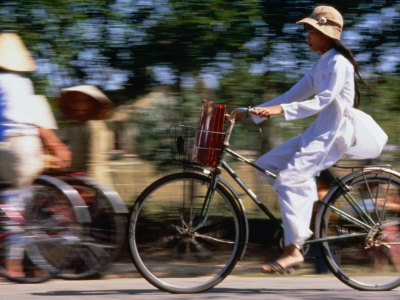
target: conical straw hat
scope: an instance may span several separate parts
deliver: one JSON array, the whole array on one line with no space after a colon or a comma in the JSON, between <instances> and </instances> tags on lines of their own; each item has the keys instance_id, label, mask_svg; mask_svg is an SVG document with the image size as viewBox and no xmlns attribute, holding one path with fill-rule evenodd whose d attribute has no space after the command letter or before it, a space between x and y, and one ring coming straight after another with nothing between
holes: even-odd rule
<instances>
[{"instance_id":1,"label":"conical straw hat","mask_svg":"<svg viewBox=\"0 0 400 300\"><path fill-rule=\"evenodd\" d=\"M0 33L0 68L11 71L22 72L30 72L35 70L35 63L31 55L21 39L17 34L13 33Z\"/></svg>"},{"instance_id":2,"label":"conical straw hat","mask_svg":"<svg viewBox=\"0 0 400 300\"><path fill-rule=\"evenodd\" d=\"M58 100L58 102L60 109L65 115L66 117L70 117L70 107L74 105L82 99L80 96L83 94L89 97L95 101L98 105L96 110L90 112L90 119L95 120L107 119L113 108L113 104L111 100L99 89L95 86L91 85L80 85L63 89L61 92L61 96Z\"/></svg>"}]
</instances>

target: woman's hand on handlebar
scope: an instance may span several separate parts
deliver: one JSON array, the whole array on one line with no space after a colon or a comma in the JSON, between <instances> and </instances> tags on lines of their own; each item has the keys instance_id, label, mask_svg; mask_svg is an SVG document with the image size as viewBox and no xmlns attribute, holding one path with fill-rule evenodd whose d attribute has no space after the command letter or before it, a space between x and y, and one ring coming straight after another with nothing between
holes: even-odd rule
<instances>
[{"instance_id":1,"label":"woman's hand on handlebar","mask_svg":"<svg viewBox=\"0 0 400 300\"><path fill-rule=\"evenodd\" d=\"M264 117L269 118L274 115L278 115L283 113L283 109L281 105L277 105L273 106L265 107L260 107L252 108L250 112L261 117Z\"/></svg>"},{"instance_id":2,"label":"woman's hand on handlebar","mask_svg":"<svg viewBox=\"0 0 400 300\"><path fill-rule=\"evenodd\" d=\"M260 117L269 118L275 115L279 115L283 113L283 109L281 105L277 105L273 106L266 107L246 108L237 108L231 111L230 117L234 119L236 123L240 121L244 120L250 117L251 114L254 114Z\"/></svg>"}]
</instances>

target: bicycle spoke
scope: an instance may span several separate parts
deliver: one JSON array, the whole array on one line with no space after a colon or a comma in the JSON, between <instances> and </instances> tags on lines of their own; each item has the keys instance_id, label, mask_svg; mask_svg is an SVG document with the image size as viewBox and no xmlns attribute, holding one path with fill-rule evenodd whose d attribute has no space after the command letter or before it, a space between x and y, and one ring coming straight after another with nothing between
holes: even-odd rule
<instances>
[{"instance_id":1,"label":"bicycle spoke","mask_svg":"<svg viewBox=\"0 0 400 300\"><path fill-rule=\"evenodd\" d=\"M345 184L352 187L346 192L338 190L329 201L325 211L324 226L321 232L322 240L325 240L323 247L330 268L335 275L345 283L355 288L363 290L385 290L394 288L400 285L400 178L395 177L391 174L379 172L372 172L356 177ZM355 200L349 204L349 197ZM368 224L363 221L368 219ZM374 221L370 224L369 219Z\"/></svg>"},{"instance_id":2,"label":"bicycle spoke","mask_svg":"<svg viewBox=\"0 0 400 300\"><path fill-rule=\"evenodd\" d=\"M135 265L141 274L151 283L164 290L179 293L189 293L203 291L213 286L229 273L239 257L242 243L237 243L243 234L237 208L233 199L222 187L218 186L211 202L205 204L209 183L209 177L189 173L171 175L161 179L148 188L139 198L132 210L130 220L130 248Z\"/></svg>"},{"instance_id":3,"label":"bicycle spoke","mask_svg":"<svg viewBox=\"0 0 400 300\"><path fill-rule=\"evenodd\" d=\"M200 238L216 242L221 243L232 244L236 243L233 241L227 240L215 238L213 237L201 234L195 233L195 236Z\"/></svg>"}]
</instances>

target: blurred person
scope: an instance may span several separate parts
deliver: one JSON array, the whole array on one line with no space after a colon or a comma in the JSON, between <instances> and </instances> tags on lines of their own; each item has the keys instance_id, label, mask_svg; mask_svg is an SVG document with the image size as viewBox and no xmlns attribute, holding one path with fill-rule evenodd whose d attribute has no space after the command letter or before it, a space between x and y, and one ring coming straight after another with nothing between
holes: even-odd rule
<instances>
[{"instance_id":1,"label":"blurred person","mask_svg":"<svg viewBox=\"0 0 400 300\"><path fill-rule=\"evenodd\" d=\"M297 84L284 94L270 101L253 108L250 115L256 124L273 116L283 114L286 120L294 120L317 114L319 115L305 132L293 138L260 157L255 164L278 175L274 180L258 172L261 179L272 185L279 198L284 228L284 253L274 261L262 266L262 271L268 273L286 273L288 269L302 263L304 258L300 250L304 243L312 234L310 224L314 202L318 199L315 177L323 170L329 168L345 154L358 159L370 156L378 156L387 140L387 135L379 128L370 133L362 125L364 121L376 124L369 116L354 108L358 107L360 100L360 90L354 74L362 79L359 73L360 69L352 53L340 40L343 27L343 17L333 6L317 6L310 16L296 23L303 25L307 33L307 41L311 52L320 52L321 57ZM238 121L247 117L245 113L233 110ZM366 147L371 146L375 139L377 145L371 153ZM370 142L365 144L361 143L366 139Z\"/></svg>"},{"instance_id":2,"label":"blurred person","mask_svg":"<svg viewBox=\"0 0 400 300\"><path fill-rule=\"evenodd\" d=\"M72 158L70 167L71 171L82 172L87 176L93 178L102 183L112 185L112 179L107 164L109 151L113 149L114 136L112 132L108 127L105 121L112 111L113 105L112 101L99 89L95 86L91 85L80 85L67 88L62 90L58 103L60 109L63 113L65 117L69 121L63 129L62 136L72 153Z\"/></svg>"},{"instance_id":3,"label":"blurred person","mask_svg":"<svg viewBox=\"0 0 400 300\"><path fill-rule=\"evenodd\" d=\"M1 205L15 208L23 214L26 207L32 199L32 194L30 188L35 177L42 172L44 165L43 157L44 149L56 156L58 167L66 167L70 160L70 153L65 145L58 139L53 130L57 128L54 117L45 97L35 95L33 85L30 79L23 74L34 71L35 63L29 52L19 36L14 33L0 33L0 180L9 184L9 188L2 190L0 194ZM24 276L22 268L22 261L24 254L23 240L17 233L9 237L10 247L5 255L5 267L9 272L11 276ZM23 232L22 224L13 226L6 226L5 230L16 232Z\"/></svg>"}]
</instances>

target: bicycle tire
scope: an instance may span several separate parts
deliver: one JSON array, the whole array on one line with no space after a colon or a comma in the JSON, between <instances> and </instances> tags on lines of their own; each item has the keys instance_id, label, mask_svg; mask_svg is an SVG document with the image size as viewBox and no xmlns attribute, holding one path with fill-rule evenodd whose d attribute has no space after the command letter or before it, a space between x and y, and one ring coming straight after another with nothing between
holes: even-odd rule
<instances>
[{"instance_id":1,"label":"bicycle tire","mask_svg":"<svg viewBox=\"0 0 400 300\"><path fill-rule=\"evenodd\" d=\"M50 279L57 275L68 264L72 254L71 249L80 242L82 232L85 225L90 222L90 216L82 199L77 192L68 185L63 182L48 176L40 176L34 181L33 188L33 198L29 203L25 210L25 219L22 231L17 234L10 236L17 236L23 243L22 255L19 261L23 266L23 270L19 274L11 273L6 270L6 261L5 256L10 244L6 239L4 234L1 235L1 252L2 262L0 265L0 274L9 280L20 283L39 283ZM7 223L3 223L3 230L7 225Z\"/></svg>"},{"instance_id":2,"label":"bicycle tire","mask_svg":"<svg viewBox=\"0 0 400 300\"><path fill-rule=\"evenodd\" d=\"M219 182L216 186L215 193L208 211L207 222L197 230L193 230L197 221L210 181L209 177L196 173L178 173L166 176L153 183L141 193L131 210L128 226L128 242L132 260L140 274L149 282L159 289L172 293L197 293L210 289L223 280L232 270L240 258L246 243L246 222L241 207L229 191Z\"/></svg>"},{"instance_id":3,"label":"bicycle tire","mask_svg":"<svg viewBox=\"0 0 400 300\"><path fill-rule=\"evenodd\" d=\"M125 240L126 221L128 210L119 195L113 189L90 178L82 176L62 176L61 179L69 184L78 191L82 191L82 187L85 192L93 193L95 199L86 200L89 211L92 219L83 242L79 246L74 248L75 255L71 263L58 274L58 277L64 279L81 279L99 276L117 257Z\"/></svg>"},{"instance_id":4,"label":"bicycle tire","mask_svg":"<svg viewBox=\"0 0 400 300\"><path fill-rule=\"evenodd\" d=\"M350 189L349 193L369 216L356 212L359 208L349 205L346 199L346 194L342 189L338 189L327 202L328 206L324 210L320 235L323 239L335 236L340 236L344 238L323 242L321 245L328 267L337 278L347 285L358 290L371 291L379 291L390 290L400 286L400 181L399 174L390 170L370 169L362 172L355 176L349 176L349 179L344 181L345 185ZM336 213L334 208L339 209L358 220L359 222L350 219L345 215ZM357 238L354 234L358 234Z\"/></svg>"}]
</instances>

